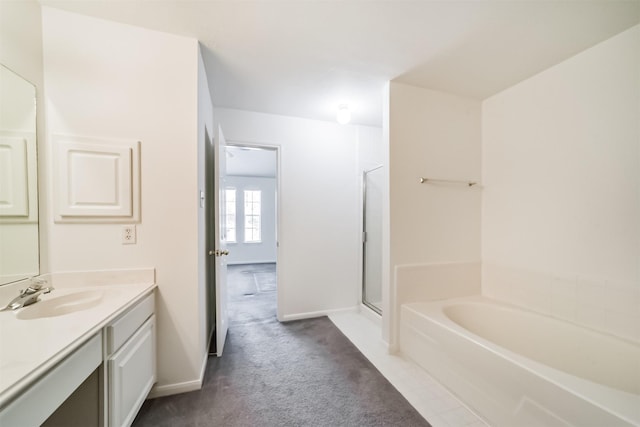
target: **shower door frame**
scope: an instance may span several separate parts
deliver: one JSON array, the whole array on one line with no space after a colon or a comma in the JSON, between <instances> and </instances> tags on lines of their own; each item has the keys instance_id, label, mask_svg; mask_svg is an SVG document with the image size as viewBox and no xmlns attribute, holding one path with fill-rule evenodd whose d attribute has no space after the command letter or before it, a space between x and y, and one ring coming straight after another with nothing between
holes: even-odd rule
<instances>
[{"instance_id":1,"label":"shower door frame","mask_svg":"<svg viewBox=\"0 0 640 427\"><path fill-rule=\"evenodd\" d=\"M368 170L364 170L362 174L362 293L361 298L362 304L379 315L382 315L382 308L374 305L366 299L366 283L367 278L366 269L366 259L367 249L366 251L367 237L366 205L367 199L367 174L382 168L383 164Z\"/></svg>"}]
</instances>

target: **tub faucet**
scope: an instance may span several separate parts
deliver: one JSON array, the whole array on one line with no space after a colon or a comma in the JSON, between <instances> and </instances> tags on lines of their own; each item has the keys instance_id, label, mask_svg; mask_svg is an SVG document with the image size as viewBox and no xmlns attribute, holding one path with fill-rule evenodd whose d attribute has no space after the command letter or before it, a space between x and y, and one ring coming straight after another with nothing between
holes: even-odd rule
<instances>
[{"instance_id":1,"label":"tub faucet","mask_svg":"<svg viewBox=\"0 0 640 427\"><path fill-rule=\"evenodd\" d=\"M12 300L9 304L0 311L13 310L27 306L36 303L40 295L51 292L54 288L51 286L45 286L47 283L45 279L37 278L33 278L31 284L26 289L20 290L20 295Z\"/></svg>"}]
</instances>

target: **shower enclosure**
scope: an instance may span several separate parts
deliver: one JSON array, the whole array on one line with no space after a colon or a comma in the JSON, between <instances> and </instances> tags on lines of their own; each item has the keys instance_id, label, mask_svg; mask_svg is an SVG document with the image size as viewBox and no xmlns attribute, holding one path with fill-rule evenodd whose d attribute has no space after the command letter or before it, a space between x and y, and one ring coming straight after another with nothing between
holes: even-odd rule
<instances>
[{"instance_id":1,"label":"shower enclosure","mask_svg":"<svg viewBox=\"0 0 640 427\"><path fill-rule=\"evenodd\" d=\"M382 311L382 227L382 207L383 173L382 166L377 167L363 172L363 266L362 277L363 281L362 296L362 303L380 315Z\"/></svg>"}]
</instances>

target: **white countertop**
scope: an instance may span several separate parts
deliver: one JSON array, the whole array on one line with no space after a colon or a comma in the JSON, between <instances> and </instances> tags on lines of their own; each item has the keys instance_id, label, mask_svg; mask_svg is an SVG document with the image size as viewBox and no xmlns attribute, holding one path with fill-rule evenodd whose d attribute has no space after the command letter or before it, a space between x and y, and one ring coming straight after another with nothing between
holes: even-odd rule
<instances>
[{"instance_id":1,"label":"white countertop","mask_svg":"<svg viewBox=\"0 0 640 427\"><path fill-rule=\"evenodd\" d=\"M66 273L49 275L48 280L55 288L51 293L41 296L41 302L18 310L0 312L0 409L18 394L114 319L148 294L155 288L154 269L117 272ZM94 295L98 295L99 302L90 308L62 315L24 320L19 318L21 312L35 308L44 301L65 295L88 290L94 291Z\"/></svg>"}]
</instances>

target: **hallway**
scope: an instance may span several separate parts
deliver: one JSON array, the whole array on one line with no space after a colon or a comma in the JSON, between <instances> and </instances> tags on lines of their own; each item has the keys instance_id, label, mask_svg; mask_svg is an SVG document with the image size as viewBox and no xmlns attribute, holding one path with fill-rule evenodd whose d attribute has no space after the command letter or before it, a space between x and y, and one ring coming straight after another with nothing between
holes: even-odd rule
<instances>
[{"instance_id":1,"label":"hallway","mask_svg":"<svg viewBox=\"0 0 640 427\"><path fill-rule=\"evenodd\" d=\"M257 322L272 321L276 319L276 301L277 297L276 286L276 263L266 263L264 264L248 264L228 265L227 270L227 280L229 287L229 305L228 303L230 328L241 325L247 325Z\"/></svg>"},{"instance_id":2,"label":"hallway","mask_svg":"<svg viewBox=\"0 0 640 427\"><path fill-rule=\"evenodd\" d=\"M352 426L425 426L429 425L406 400L326 317L281 323L275 318L275 280L275 269L269 265L231 266L229 272L230 296L230 328L224 353L221 358L210 357L202 390L146 401L133 425L138 426Z\"/></svg>"}]
</instances>

